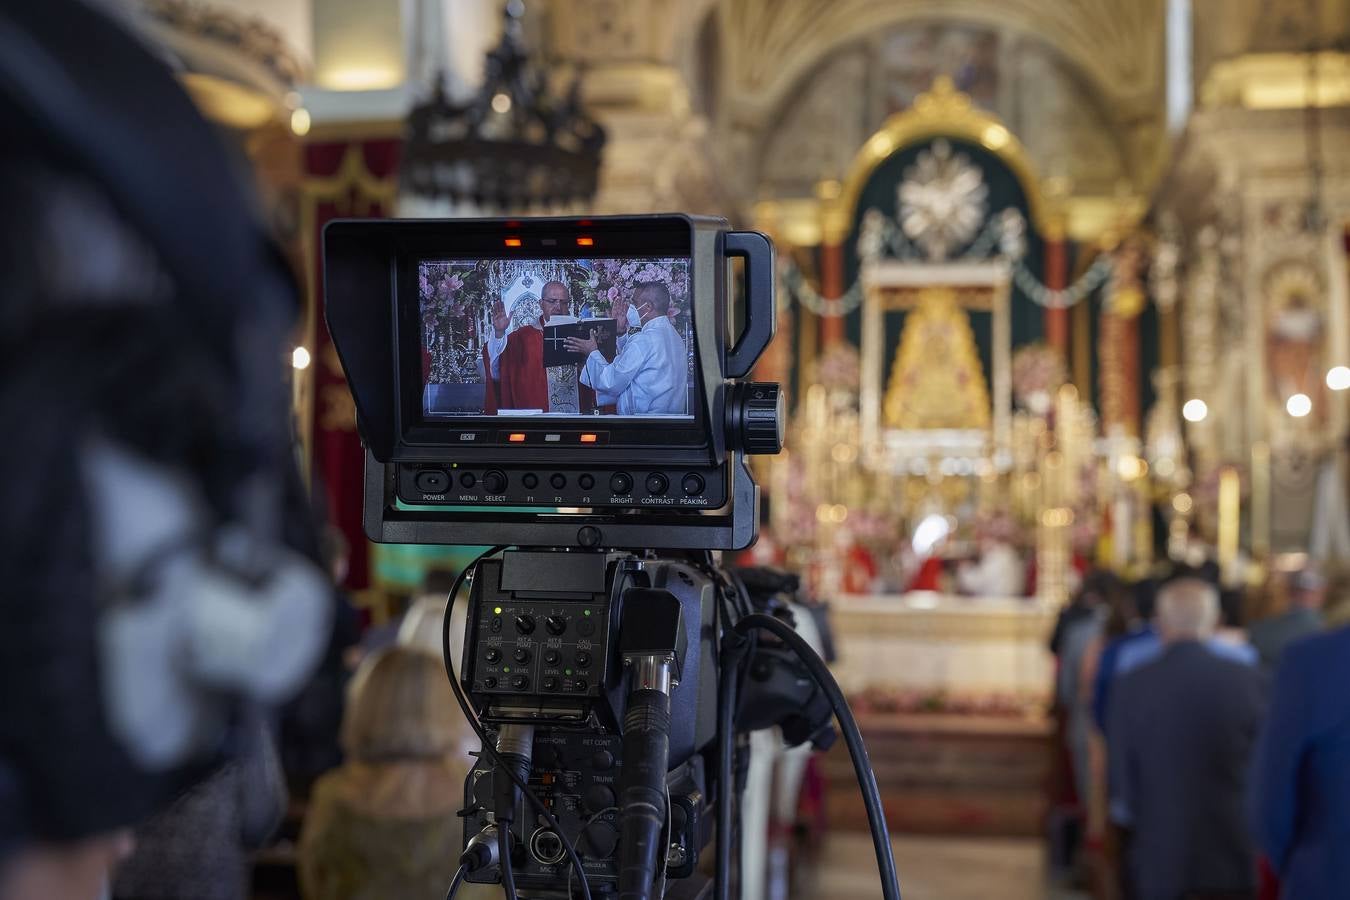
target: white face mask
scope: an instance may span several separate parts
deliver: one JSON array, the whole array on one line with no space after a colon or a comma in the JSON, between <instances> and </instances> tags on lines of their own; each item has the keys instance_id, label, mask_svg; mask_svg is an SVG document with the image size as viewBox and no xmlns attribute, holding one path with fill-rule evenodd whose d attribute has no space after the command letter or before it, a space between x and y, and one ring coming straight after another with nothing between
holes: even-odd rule
<instances>
[{"instance_id":1,"label":"white face mask","mask_svg":"<svg viewBox=\"0 0 1350 900\"><path fill-rule=\"evenodd\" d=\"M629 328L639 328L641 325L641 318L636 307L632 305L628 306L627 317Z\"/></svg>"}]
</instances>

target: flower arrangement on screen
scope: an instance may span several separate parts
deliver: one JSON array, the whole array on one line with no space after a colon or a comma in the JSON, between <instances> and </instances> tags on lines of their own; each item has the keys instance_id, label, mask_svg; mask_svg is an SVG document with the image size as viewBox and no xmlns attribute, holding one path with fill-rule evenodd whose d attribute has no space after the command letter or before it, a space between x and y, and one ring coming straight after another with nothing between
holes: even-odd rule
<instances>
[{"instance_id":1,"label":"flower arrangement on screen","mask_svg":"<svg viewBox=\"0 0 1350 900\"><path fill-rule=\"evenodd\" d=\"M600 259L592 262L591 269L598 311L608 311L620 299L631 300L634 287L639 284L649 282L660 282L666 284L670 291L673 302L683 310L688 308L689 286L689 264L687 260L658 260L638 259L634 260Z\"/></svg>"}]
</instances>

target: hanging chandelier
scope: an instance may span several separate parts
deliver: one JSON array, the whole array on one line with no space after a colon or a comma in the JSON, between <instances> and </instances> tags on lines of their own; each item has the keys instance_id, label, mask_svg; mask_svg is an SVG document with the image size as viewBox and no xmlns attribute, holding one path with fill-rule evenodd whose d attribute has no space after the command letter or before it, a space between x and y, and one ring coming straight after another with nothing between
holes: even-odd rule
<instances>
[{"instance_id":1,"label":"hanging chandelier","mask_svg":"<svg viewBox=\"0 0 1350 900\"><path fill-rule=\"evenodd\" d=\"M438 78L430 98L414 106L408 116L401 174L401 193L452 211L456 215L567 214L585 212L595 197L605 133L600 125L581 110L579 78L561 98L551 91L545 74L530 62L523 43L522 0L511 0L505 6L503 34L499 44L486 55L484 83L473 99L464 105L453 103L446 93L443 74Z\"/></svg>"}]
</instances>

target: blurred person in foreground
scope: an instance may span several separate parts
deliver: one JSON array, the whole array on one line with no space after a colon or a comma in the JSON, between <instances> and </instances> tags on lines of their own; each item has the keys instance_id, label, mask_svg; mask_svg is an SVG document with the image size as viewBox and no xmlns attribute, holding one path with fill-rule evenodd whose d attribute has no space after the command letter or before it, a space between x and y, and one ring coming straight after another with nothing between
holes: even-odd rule
<instances>
[{"instance_id":1,"label":"blurred person in foreground","mask_svg":"<svg viewBox=\"0 0 1350 900\"><path fill-rule=\"evenodd\" d=\"M1207 644L1219 619L1219 593L1213 585L1191 577L1170 581L1159 591L1157 624L1165 647L1161 656L1119 679L1111 701L1108 743L1112 821L1126 831L1128 896L1133 900L1236 900L1255 897L1256 861L1247 828L1246 794L1251 753L1264 711L1264 682L1257 668L1218 656Z\"/></svg>"},{"instance_id":2,"label":"blurred person in foreground","mask_svg":"<svg viewBox=\"0 0 1350 900\"><path fill-rule=\"evenodd\" d=\"M1286 648L1297 640L1320 631L1323 625L1322 609L1326 598L1326 580L1313 568L1305 567L1283 577L1284 603L1282 611L1252 623L1249 627L1249 639L1258 652L1262 665L1273 670Z\"/></svg>"},{"instance_id":3,"label":"blurred person in foreground","mask_svg":"<svg viewBox=\"0 0 1350 900\"><path fill-rule=\"evenodd\" d=\"M300 302L293 275L252 206L249 180L145 36L129 31L133 5L44 0L0 4L0 196L0 336L6 368L0 383L0 468L11 474L0 511L0 711L0 896L7 900L90 900L103 894L111 866L131 849L130 831L227 763L247 712L284 703L309 674L328 636L329 586L317 563L317 540L296 467L284 362Z\"/></svg>"},{"instance_id":4,"label":"blurred person in foreground","mask_svg":"<svg viewBox=\"0 0 1350 900\"><path fill-rule=\"evenodd\" d=\"M1282 885L1282 896L1291 900L1328 900L1345 897L1350 890L1350 704L1346 700L1350 677L1350 628L1344 627L1292 643L1283 654L1276 673L1269 716L1258 743L1253 790L1253 823L1260 847Z\"/></svg>"},{"instance_id":5,"label":"blurred person in foreground","mask_svg":"<svg viewBox=\"0 0 1350 900\"><path fill-rule=\"evenodd\" d=\"M116 869L112 892L113 900L246 900L251 894L251 855L270 839L285 815L288 797L277 749L267 725L258 719L242 735L247 744L238 748L230 762L175 800L171 806L136 829L134 853Z\"/></svg>"},{"instance_id":6,"label":"blurred person in foreground","mask_svg":"<svg viewBox=\"0 0 1350 900\"><path fill-rule=\"evenodd\" d=\"M305 900L439 900L444 897L457 868L462 845L462 820L458 817L472 760L462 749L471 730L455 705L440 660L423 651L395 645L368 656L353 679L342 728L344 765L320 778L314 786L299 845L300 881ZM497 897L498 888L465 884L458 895L471 898L477 890Z\"/></svg>"}]
</instances>

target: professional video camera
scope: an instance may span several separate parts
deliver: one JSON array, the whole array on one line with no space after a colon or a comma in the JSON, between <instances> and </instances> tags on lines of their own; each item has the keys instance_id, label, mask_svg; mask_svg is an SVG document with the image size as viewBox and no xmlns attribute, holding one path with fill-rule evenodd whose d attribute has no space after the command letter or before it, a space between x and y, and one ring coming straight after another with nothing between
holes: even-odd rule
<instances>
[{"instance_id":1,"label":"professional video camera","mask_svg":"<svg viewBox=\"0 0 1350 900\"><path fill-rule=\"evenodd\" d=\"M756 536L759 494L744 457L781 450L783 414L779 385L743 381L774 334L773 247L760 233L731 231L722 219L666 215L580 219L337 221L324 231L327 324L352 389L366 452L364 528L377 541L494 546L462 572L448 598L443 645L451 687L484 746L466 786L464 852L457 881L502 882L509 897L612 893L635 898L670 895L707 891L699 857L716 834L715 894L729 897L740 732L776 724L763 711L780 709L793 741L825 742L831 709L839 716L868 802L888 896L899 896L874 781L848 708L823 663L784 621L752 610L746 587L719 565L712 551L747 548ZM472 579L461 674L455 674L449 629L450 606ZM733 284L730 258L743 260L743 280Z\"/></svg>"}]
</instances>

